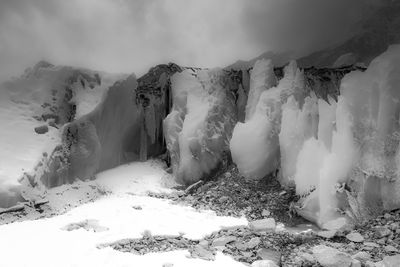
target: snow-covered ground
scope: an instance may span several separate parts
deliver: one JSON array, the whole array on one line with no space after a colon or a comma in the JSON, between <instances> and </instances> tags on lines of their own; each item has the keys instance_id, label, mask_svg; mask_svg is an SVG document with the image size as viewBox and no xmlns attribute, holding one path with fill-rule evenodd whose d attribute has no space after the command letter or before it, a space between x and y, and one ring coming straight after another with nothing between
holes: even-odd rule
<instances>
[{"instance_id":1,"label":"snow-covered ground","mask_svg":"<svg viewBox=\"0 0 400 267\"><path fill-rule=\"evenodd\" d=\"M164 171L161 164L153 161L143 163L133 163L117 167L99 174L95 183L107 194L96 201L79 206L62 215L33 221L26 221L0 226L0 236L1 266L147 266L155 266L160 267L167 263L172 263L174 267L201 266L245 266L229 257L219 253L214 261L189 258L189 252L184 250L161 253L152 253L141 256L117 251L109 247L103 248L96 248L99 245L128 238L140 238L145 231L149 231L154 235L178 235L184 233L185 238L200 239L204 236L223 227L248 224L245 218L218 217L211 211L203 211L199 212L191 208L172 204L169 200L154 198L147 196L147 192L172 193L172 177ZM98 226L98 231L80 229L69 231L63 228L72 223L78 223L89 219ZM133 206L141 206L141 210L134 209Z\"/></svg>"}]
</instances>

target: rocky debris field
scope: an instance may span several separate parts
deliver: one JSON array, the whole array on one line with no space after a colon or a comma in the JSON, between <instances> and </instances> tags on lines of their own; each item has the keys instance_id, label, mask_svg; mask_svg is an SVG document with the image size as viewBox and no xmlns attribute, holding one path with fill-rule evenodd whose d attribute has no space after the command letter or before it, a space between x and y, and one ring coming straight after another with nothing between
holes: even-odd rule
<instances>
[{"instance_id":1,"label":"rocky debris field","mask_svg":"<svg viewBox=\"0 0 400 267\"><path fill-rule=\"evenodd\" d=\"M235 166L231 166L214 180L206 182L201 181L183 190L178 190L173 194L149 194L154 197L169 199L179 205L188 205L200 210L210 209L222 216L245 216L249 222L249 226L223 230L214 233L201 240L178 239L185 244L176 247L189 249L191 256L212 260L217 250L232 256L236 260L252 266L275 266L270 261L279 266L400 266L400 210L387 213L365 224L350 227L340 231L323 231L310 225L295 213L292 205L297 199L293 190L282 188L273 176L266 177L259 181L247 181L240 176ZM144 240L149 240L144 238L134 241ZM174 242L180 242L176 238ZM117 246L113 248L120 250Z\"/></svg>"},{"instance_id":2,"label":"rocky debris field","mask_svg":"<svg viewBox=\"0 0 400 267\"><path fill-rule=\"evenodd\" d=\"M292 204L297 200L294 190L282 188L277 179L273 176L268 176L259 181L247 181L239 174L236 166L231 165L226 171L213 180L204 183L201 181L183 190L179 190L174 194L167 195L150 193L154 197L167 198L181 204L188 205L200 210L206 209L210 209L222 216L233 216L240 217L244 216L249 220L254 220L272 217L284 224L290 226L307 223L304 219L296 215Z\"/></svg>"}]
</instances>

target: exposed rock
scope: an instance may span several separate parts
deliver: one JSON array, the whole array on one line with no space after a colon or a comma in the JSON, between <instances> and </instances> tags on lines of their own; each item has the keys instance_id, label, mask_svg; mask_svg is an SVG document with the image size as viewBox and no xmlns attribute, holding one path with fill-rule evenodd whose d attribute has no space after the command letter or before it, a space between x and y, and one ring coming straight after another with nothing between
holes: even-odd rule
<instances>
[{"instance_id":1,"label":"exposed rock","mask_svg":"<svg viewBox=\"0 0 400 267\"><path fill-rule=\"evenodd\" d=\"M276 223L274 219L272 218L268 218L266 219L258 220L250 222L249 225L250 229L251 229L254 231L260 231L258 232L267 231L275 231L276 225Z\"/></svg>"},{"instance_id":2,"label":"exposed rock","mask_svg":"<svg viewBox=\"0 0 400 267\"><path fill-rule=\"evenodd\" d=\"M339 251L339 250L323 245L319 245L313 248L313 253L319 263L324 267L334 267L351 266L352 261L351 257L347 254Z\"/></svg>"},{"instance_id":3,"label":"exposed rock","mask_svg":"<svg viewBox=\"0 0 400 267\"><path fill-rule=\"evenodd\" d=\"M41 126L35 127L34 130L37 134L44 134L48 132L48 130L49 130L47 125L43 125Z\"/></svg>"}]
</instances>

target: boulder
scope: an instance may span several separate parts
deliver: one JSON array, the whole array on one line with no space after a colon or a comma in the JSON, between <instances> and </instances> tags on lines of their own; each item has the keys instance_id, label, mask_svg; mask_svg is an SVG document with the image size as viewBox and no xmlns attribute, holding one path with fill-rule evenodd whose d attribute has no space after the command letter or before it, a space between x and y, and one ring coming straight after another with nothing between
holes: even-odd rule
<instances>
[{"instance_id":1,"label":"boulder","mask_svg":"<svg viewBox=\"0 0 400 267\"><path fill-rule=\"evenodd\" d=\"M346 238L351 241L354 242L359 243L364 241L364 237L360 234L356 232L352 232L354 233L350 233L346 235Z\"/></svg>"},{"instance_id":2,"label":"boulder","mask_svg":"<svg viewBox=\"0 0 400 267\"><path fill-rule=\"evenodd\" d=\"M382 262L384 267L396 267L400 266L400 254L393 256L386 256L384 257Z\"/></svg>"},{"instance_id":3,"label":"boulder","mask_svg":"<svg viewBox=\"0 0 400 267\"><path fill-rule=\"evenodd\" d=\"M47 125L43 125L41 126L35 127L34 130L37 134L44 134L48 132L48 130L49 130Z\"/></svg>"},{"instance_id":4,"label":"boulder","mask_svg":"<svg viewBox=\"0 0 400 267\"><path fill-rule=\"evenodd\" d=\"M314 255L319 264L320 264L324 267L346 267L344 266L350 267L352 263L352 259L348 254L338 251L340 250L323 245L318 245L312 249Z\"/></svg>"},{"instance_id":5,"label":"boulder","mask_svg":"<svg viewBox=\"0 0 400 267\"><path fill-rule=\"evenodd\" d=\"M264 248L260 248L257 252L257 256L264 260L269 260L273 261L276 265L280 266L281 260L281 252L280 252L276 250Z\"/></svg>"}]
</instances>

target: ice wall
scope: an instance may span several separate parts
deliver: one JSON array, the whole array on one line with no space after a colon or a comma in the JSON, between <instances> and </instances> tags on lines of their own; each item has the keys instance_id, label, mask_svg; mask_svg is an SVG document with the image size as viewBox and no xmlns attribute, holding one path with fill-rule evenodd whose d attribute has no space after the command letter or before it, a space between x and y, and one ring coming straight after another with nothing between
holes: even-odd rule
<instances>
[{"instance_id":1,"label":"ice wall","mask_svg":"<svg viewBox=\"0 0 400 267\"><path fill-rule=\"evenodd\" d=\"M354 184L363 184L363 187L367 186L377 180L381 189L381 200L385 209L391 209L400 207L399 150L400 130L399 132L400 94L400 46L396 45L389 48L385 53L373 60L365 73L356 72L349 75L343 80L343 84L341 90L343 96L350 104L349 109L354 119L352 129L355 137L355 141L360 148L360 158L356 170L364 176L364 180L354 176L353 180L358 181Z\"/></svg>"},{"instance_id":2,"label":"ice wall","mask_svg":"<svg viewBox=\"0 0 400 267\"><path fill-rule=\"evenodd\" d=\"M237 120L237 111L233 95L230 91L230 89L226 74L221 69L196 71L188 70L175 74L171 80L172 85L173 105L171 112L164 121L164 130L167 146L171 159L171 163L173 171L178 181L185 184L190 184L197 181L212 172L221 162L225 154L229 150L228 141L230 139L233 128Z\"/></svg>"},{"instance_id":3,"label":"ice wall","mask_svg":"<svg viewBox=\"0 0 400 267\"><path fill-rule=\"evenodd\" d=\"M298 156L295 180L297 193L304 196L299 202L303 205L299 210L300 214L326 228L335 220L346 214L354 220L356 215L366 218L373 213L400 207L399 149L400 85L400 46L393 46L386 52L374 60L365 72L354 72L349 74L342 80L339 99L336 106L331 99L331 106L324 102L319 101L319 118L318 139L312 138L305 142Z\"/></svg>"}]
</instances>

